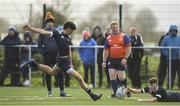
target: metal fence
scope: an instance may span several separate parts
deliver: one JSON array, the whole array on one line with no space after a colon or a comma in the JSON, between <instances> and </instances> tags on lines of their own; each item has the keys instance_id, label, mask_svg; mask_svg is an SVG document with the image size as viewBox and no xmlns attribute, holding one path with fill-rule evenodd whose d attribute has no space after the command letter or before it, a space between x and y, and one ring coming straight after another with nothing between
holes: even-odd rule
<instances>
[{"instance_id":1,"label":"metal fence","mask_svg":"<svg viewBox=\"0 0 180 106\"><path fill-rule=\"evenodd\" d=\"M70 46L71 50L73 47L74 49L85 48L94 48L95 50L95 62L94 60L95 68L95 78L94 85L96 88L97 76L96 71L97 69L96 64L97 66L96 62L97 64L97 56L98 50L99 48L103 48L103 46L85 46L73 45L75 46ZM172 49L179 49L179 57L180 55L180 47L171 47L155 46L144 46L140 47L133 47L131 48L139 49L143 48L144 49L168 49L169 51L169 61L170 59L171 60L172 56L171 58ZM29 58L30 60L32 55L31 50L33 47L37 47L36 48L39 46L35 45L14 45L10 47L19 47L19 48L23 47L27 47L29 50L29 54L28 52ZM168 82L169 84L169 89L171 89L171 61L170 60L168 66L169 66L168 76L169 78ZM29 80L31 80L31 68L29 68ZM4 45L0 45L0 48L6 47ZM180 57L179 58L180 60Z\"/></svg>"}]
</instances>

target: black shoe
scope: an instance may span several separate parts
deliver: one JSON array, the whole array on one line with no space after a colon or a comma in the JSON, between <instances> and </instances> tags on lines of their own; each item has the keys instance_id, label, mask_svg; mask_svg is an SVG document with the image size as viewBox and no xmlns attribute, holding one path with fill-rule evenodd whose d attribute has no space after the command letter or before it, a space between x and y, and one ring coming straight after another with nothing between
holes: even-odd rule
<instances>
[{"instance_id":1,"label":"black shoe","mask_svg":"<svg viewBox=\"0 0 180 106\"><path fill-rule=\"evenodd\" d=\"M131 97L131 92L126 92L127 96L127 97Z\"/></svg>"},{"instance_id":2,"label":"black shoe","mask_svg":"<svg viewBox=\"0 0 180 106\"><path fill-rule=\"evenodd\" d=\"M33 59L32 59L28 61L27 61L20 65L20 70L26 69L27 68L32 67L36 68L38 66L37 62Z\"/></svg>"},{"instance_id":3,"label":"black shoe","mask_svg":"<svg viewBox=\"0 0 180 106\"><path fill-rule=\"evenodd\" d=\"M92 94L91 92L90 97L95 101L101 98L102 96L102 94L97 95L93 93Z\"/></svg>"},{"instance_id":4,"label":"black shoe","mask_svg":"<svg viewBox=\"0 0 180 106\"><path fill-rule=\"evenodd\" d=\"M62 97L71 97L71 96L64 92L61 92L60 95Z\"/></svg>"}]
</instances>

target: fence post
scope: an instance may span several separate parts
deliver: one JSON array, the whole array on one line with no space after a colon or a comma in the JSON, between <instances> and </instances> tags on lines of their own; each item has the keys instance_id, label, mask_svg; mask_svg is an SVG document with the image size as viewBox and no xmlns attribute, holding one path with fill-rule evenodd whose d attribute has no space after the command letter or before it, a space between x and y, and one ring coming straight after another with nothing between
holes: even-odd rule
<instances>
[{"instance_id":1,"label":"fence post","mask_svg":"<svg viewBox=\"0 0 180 106\"><path fill-rule=\"evenodd\" d=\"M122 31L122 4L120 4L119 7L119 27Z\"/></svg>"},{"instance_id":2,"label":"fence post","mask_svg":"<svg viewBox=\"0 0 180 106\"><path fill-rule=\"evenodd\" d=\"M28 52L29 58L30 61L31 57L31 46L30 45L28 46L29 54ZM29 81L31 81L31 67L29 67Z\"/></svg>"},{"instance_id":3,"label":"fence post","mask_svg":"<svg viewBox=\"0 0 180 106\"><path fill-rule=\"evenodd\" d=\"M96 72L97 74L97 55L98 49L96 45L95 47L95 59L94 64L95 68L94 73L94 85L92 86L96 87L97 76Z\"/></svg>"},{"instance_id":4,"label":"fence post","mask_svg":"<svg viewBox=\"0 0 180 106\"><path fill-rule=\"evenodd\" d=\"M146 71L146 81L148 81L148 77L149 79L148 74L148 68L149 70L148 63L148 56L146 56L145 59L145 63L146 69L145 67Z\"/></svg>"},{"instance_id":5,"label":"fence post","mask_svg":"<svg viewBox=\"0 0 180 106\"><path fill-rule=\"evenodd\" d=\"M171 90L172 89L171 84L171 48L169 48L169 69L168 73L169 71L168 76L168 84L169 82L168 88Z\"/></svg>"}]
</instances>

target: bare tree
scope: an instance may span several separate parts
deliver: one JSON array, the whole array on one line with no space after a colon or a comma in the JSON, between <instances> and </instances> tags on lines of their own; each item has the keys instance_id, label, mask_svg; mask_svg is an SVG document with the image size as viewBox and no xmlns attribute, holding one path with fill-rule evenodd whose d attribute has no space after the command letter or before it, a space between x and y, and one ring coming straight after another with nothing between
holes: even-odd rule
<instances>
[{"instance_id":1,"label":"bare tree","mask_svg":"<svg viewBox=\"0 0 180 106\"><path fill-rule=\"evenodd\" d=\"M8 21L2 18L0 18L0 33L6 33L8 29L9 25Z\"/></svg>"},{"instance_id":2,"label":"bare tree","mask_svg":"<svg viewBox=\"0 0 180 106\"><path fill-rule=\"evenodd\" d=\"M138 12L135 19L134 20L134 26L136 26L141 33L142 35L144 40L147 41L152 41L156 40L157 36L156 28L157 26L157 21L158 23L157 19L154 14L150 9L146 8L142 9L140 9L142 10Z\"/></svg>"},{"instance_id":3,"label":"bare tree","mask_svg":"<svg viewBox=\"0 0 180 106\"><path fill-rule=\"evenodd\" d=\"M119 11L118 13L119 9L119 6L117 2L115 1L108 1L108 2L99 7L94 8L90 13L89 20L87 19L89 21L84 20L86 21L82 21L82 23L81 23L79 31L82 31L84 28L89 27L91 29L96 25L97 25L101 26L104 31L106 27L107 26L109 25L111 21L116 20L118 21L119 19L118 20L119 14L118 15Z\"/></svg>"}]
</instances>

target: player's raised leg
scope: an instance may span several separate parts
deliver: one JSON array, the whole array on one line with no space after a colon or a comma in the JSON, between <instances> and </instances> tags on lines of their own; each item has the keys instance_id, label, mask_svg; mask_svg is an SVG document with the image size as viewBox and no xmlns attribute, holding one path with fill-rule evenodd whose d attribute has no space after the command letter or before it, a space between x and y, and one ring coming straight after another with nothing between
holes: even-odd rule
<instances>
[{"instance_id":1,"label":"player's raised leg","mask_svg":"<svg viewBox=\"0 0 180 106\"><path fill-rule=\"evenodd\" d=\"M48 73L50 75L56 75L60 70L56 65L52 68L47 65L37 63L34 59L32 59L30 60L25 62L20 66L20 70L24 70L26 68L33 67L34 68L38 68L39 70L40 71Z\"/></svg>"}]
</instances>

